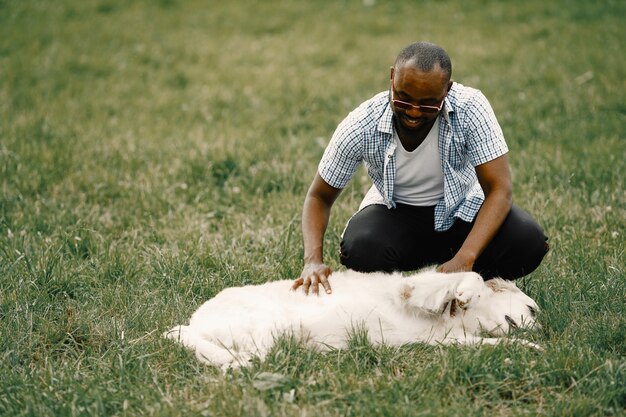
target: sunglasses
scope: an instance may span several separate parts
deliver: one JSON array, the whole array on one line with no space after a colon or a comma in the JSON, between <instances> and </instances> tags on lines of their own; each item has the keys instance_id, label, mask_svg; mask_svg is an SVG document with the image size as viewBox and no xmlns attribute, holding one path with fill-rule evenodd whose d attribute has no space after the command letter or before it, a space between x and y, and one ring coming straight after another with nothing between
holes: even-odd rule
<instances>
[{"instance_id":1,"label":"sunglasses","mask_svg":"<svg viewBox=\"0 0 626 417\"><path fill-rule=\"evenodd\" d=\"M415 105L394 98L394 81L392 76L391 83L391 101L395 107L406 111L417 110L423 113L430 114L436 114L442 109L444 102L443 98L439 106Z\"/></svg>"}]
</instances>

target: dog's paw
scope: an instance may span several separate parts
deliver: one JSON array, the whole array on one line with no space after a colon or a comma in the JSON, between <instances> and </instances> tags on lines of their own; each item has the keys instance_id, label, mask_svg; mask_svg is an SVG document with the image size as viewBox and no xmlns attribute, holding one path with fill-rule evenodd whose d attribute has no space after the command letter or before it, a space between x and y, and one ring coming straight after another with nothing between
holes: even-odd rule
<instances>
[{"instance_id":1,"label":"dog's paw","mask_svg":"<svg viewBox=\"0 0 626 417\"><path fill-rule=\"evenodd\" d=\"M176 341L180 341L181 337L181 334L182 326L176 326L169 330L163 333L162 332L162 337Z\"/></svg>"},{"instance_id":2,"label":"dog's paw","mask_svg":"<svg viewBox=\"0 0 626 417\"><path fill-rule=\"evenodd\" d=\"M230 352L234 354L231 359L224 363L219 364L219 367L224 374L231 370L236 370L250 366L252 362L253 355L247 352Z\"/></svg>"},{"instance_id":3,"label":"dog's paw","mask_svg":"<svg viewBox=\"0 0 626 417\"><path fill-rule=\"evenodd\" d=\"M517 343L522 345L523 346L532 348L537 350L538 351L544 351L544 348L540 345L533 342L531 342L525 339L511 338L511 342Z\"/></svg>"},{"instance_id":4,"label":"dog's paw","mask_svg":"<svg viewBox=\"0 0 626 417\"><path fill-rule=\"evenodd\" d=\"M467 309L471 302L475 299L480 297L480 295L475 293L472 289L467 289L463 291L455 291L455 298L457 302L457 306L462 309Z\"/></svg>"},{"instance_id":5,"label":"dog's paw","mask_svg":"<svg viewBox=\"0 0 626 417\"><path fill-rule=\"evenodd\" d=\"M457 302L457 306L463 309L465 309L474 301L480 297L480 293L484 286L484 280L477 274L473 273L469 273L468 276L461 281L455 290L454 296Z\"/></svg>"},{"instance_id":6,"label":"dog's paw","mask_svg":"<svg viewBox=\"0 0 626 417\"><path fill-rule=\"evenodd\" d=\"M239 364L235 362L226 362L228 363L223 363L219 365L219 368L222 373L223 374L227 374L229 371L233 371L240 368Z\"/></svg>"}]
</instances>

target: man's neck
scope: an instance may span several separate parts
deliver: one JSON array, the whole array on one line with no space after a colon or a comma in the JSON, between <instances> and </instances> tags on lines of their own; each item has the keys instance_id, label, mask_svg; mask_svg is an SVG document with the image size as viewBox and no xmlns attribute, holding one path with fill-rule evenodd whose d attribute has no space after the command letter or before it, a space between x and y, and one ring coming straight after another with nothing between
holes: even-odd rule
<instances>
[{"instance_id":1,"label":"man's neck","mask_svg":"<svg viewBox=\"0 0 626 417\"><path fill-rule=\"evenodd\" d=\"M424 125L419 128L414 130L410 130L405 128L399 123L394 119L394 127L402 144L405 149L410 152L416 149L425 139L432 128L435 122L439 118L435 118L430 121Z\"/></svg>"}]
</instances>

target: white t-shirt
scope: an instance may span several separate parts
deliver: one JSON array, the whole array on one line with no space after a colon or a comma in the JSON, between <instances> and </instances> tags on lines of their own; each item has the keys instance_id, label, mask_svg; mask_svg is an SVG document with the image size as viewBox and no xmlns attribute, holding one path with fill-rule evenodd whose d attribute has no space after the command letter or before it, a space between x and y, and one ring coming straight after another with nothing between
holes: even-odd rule
<instances>
[{"instance_id":1,"label":"white t-shirt","mask_svg":"<svg viewBox=\"0 0 626 417\"><path fill-rule=\"evenodd\" d=\"M437 119L424 141L412 152L408 152L402 145L397 133L394 128L393 135L396 145L396 174L393 192L394 200L400 203L416 206L435 206L444 195L444 181L438 145L439 129L439 120Z\"/></svg>"}]
</instances>

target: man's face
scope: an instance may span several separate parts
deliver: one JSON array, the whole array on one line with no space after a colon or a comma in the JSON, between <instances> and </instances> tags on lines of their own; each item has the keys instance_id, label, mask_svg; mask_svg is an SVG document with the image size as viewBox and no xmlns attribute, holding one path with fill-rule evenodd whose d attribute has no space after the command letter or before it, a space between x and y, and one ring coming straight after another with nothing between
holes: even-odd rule
<instances>
[{"instance_id":1,"label":"man's face","mask_svg":"<svg viewBox=\"0 0 626 417\"><path fill-rule=\"evenodd\" d=\"M408 64L391 70L391 106L396 119L401 126L409 130L417 130L433 120L438 115L439 111L432 112L432 109L422 109L418 106L440 107L452 84L438 65L430 71L424 72ZM413 105L410 109L405 103ZM431 110L430 113L424 110ZM396 105L392 100L396 100Z\"/></svg>"}]
</instances>

